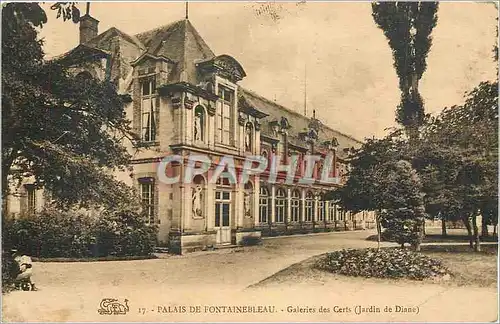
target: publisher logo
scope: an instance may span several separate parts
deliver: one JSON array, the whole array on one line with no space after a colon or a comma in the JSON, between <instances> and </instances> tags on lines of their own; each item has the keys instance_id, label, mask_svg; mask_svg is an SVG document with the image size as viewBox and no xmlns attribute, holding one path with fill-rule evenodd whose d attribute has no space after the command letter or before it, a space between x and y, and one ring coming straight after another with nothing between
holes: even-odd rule
<instances>
[{"instance_id":1,"label":"publisher logo","mask_svg":"<svg viewBox=\"0 0 500 324\"><path fill-rule=\"evenodd\" d=\"M105 298L101 300L100 304L100 308L98 309L98 313L101 315L124 315L129 311L128 300L129 299L124 299L122 304L118 299L112 298Z\"/></svg>"}]
</instances>

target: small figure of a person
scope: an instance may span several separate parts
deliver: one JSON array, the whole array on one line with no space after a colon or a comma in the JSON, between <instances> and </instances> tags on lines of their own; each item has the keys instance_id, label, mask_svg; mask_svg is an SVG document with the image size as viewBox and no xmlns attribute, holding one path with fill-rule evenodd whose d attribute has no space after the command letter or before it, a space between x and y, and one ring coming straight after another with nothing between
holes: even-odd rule
<instances>
[{"instance_id":1,"label":"small figure of a person","mask_svg":"<svg viewBox=\"0 0 500 324\"><path fill-rule=\"evenodd\" d=\"M18 268L17 276L15 277L14 281L16 288L26 290L35 290L35 285L31 281L31 277L33 273L32 265L32 261L31 257L21 253L16 249L12 249L11 252L15 263L17 264Z\"/></svg>"}]
</instances>

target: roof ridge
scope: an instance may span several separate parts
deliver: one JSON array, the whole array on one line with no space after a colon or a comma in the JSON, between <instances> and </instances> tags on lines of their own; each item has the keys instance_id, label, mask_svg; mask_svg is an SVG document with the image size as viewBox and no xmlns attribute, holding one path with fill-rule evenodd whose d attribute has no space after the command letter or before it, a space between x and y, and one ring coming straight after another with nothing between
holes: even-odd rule
<instances>
[{"instance_id":1,"label":"roof ridge","mask_svg":"<svg viewBox=\"0 0 500 324\"><path fill-rule=\"evenodd\" d=\"M165 24L160 26L149 30L143 31L139 33L134 34L134 36L139 37L139 35L142 35L150 33L156 32L165 28L173 26L173 25L183 21L184 19L180 19L167 24Z\"/></svg>"},{"instance_id":2,"label":"roof ridge","mask_svg":"<svg viewBox=\"0 0 500 324\"><path fill-rule=\"evenodd\" d=\"M121 37L128 41L127 38L130 38L131 41L141 49L144 49L145 47L143 43L134 35L131 35L125 32L114 26L113 26L108 29L109 30L113 30L117 32Z\"/></svg>"},{"instance_id":3,"label":"roof ridge","mask_svg":"<svg viewBox=\"0 0 500 324\"><path fill-rule=\"evenodd\" d=\"M270 99L266 98L261 95L258 94L254 91L240 86L240 88L254 96L255 96L260 99L265 101L268 103L295 115L302 118L306 120L310 120L311 119L287 107L270 100ZM321 123L321 125L329 130L337 133L340 135L344 136L360 143L364 143L363 142L356 138L352 136L339 131L323 123Z\"/></svg>"}]
</instances>

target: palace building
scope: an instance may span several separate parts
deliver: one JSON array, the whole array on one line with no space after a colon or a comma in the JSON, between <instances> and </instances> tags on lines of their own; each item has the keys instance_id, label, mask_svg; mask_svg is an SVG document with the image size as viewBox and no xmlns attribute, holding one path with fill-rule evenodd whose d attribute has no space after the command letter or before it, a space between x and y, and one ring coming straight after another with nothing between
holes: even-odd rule
<instances>
[{"instance_id":1,"label":"palace building","mask_svg":"<svg viewBox=\"0 0 500 324\"><path fill-rule=\"evenodd\" d=\"M80 45L57 58L75 73L113 81L120 93L130 94L131 100L125 111L141 141L137 143L124 143L134 156L131 173L116 174L121 180L138 188L148 212L148 222L158 224L158 245L166 247L174 254L223 245L245 244L249 237L269 236L340 230L363 229L374 225L372 213L364 212L354 215L343 211L332 202L325 199L325 193L344 182L348 166L344 160L350 148L361 146L361 141L330 128L317 119L315 114L310 118L293 111L240 86L239 83L248 73L234 57L226 54L215 54L205 42L187 18L161 27L134 35L129 35L114 27L99 34L98 29L99 21L87 14L80 19ZM300 156L295 180L304 175L306 166L302 157L309 153L323 157L331 153L334 157L332 175L340 177L340 184L325 184L318 181L312 184L285 184L285 174L279 172L276 184L268 182L269 168L262 173L250 176L248 182L233 184L221 177L215 184L209 181L213 168L205 174L196 176L191 183L164 184L158 178L158 168L163 157L170 155L180 155L184 160L170 164L165 172L183 178L190 154L205 154L215 163L224 156L232 156L239 172L247 155L259 155L271 159L276 156L282 164L287 164L291 155ZM16 214L32 213L42 205L43 194L27 183L16 191L20 199L9 199L9 212ZM319 179L322 167L321 162L314 167L313 176Z\"/></svg>"}]
</instances>

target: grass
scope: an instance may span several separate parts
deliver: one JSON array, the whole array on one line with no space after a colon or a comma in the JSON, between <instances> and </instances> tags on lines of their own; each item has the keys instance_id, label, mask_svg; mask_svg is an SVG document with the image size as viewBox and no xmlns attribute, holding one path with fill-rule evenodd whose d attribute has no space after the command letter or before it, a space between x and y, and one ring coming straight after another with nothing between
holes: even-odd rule
<instances>
[{"instance_id":1,"label":"grass","mask_svg":"<svg viewBox=\"0 0 500 324\"><path fill-rule=\"evenodd\" d=\"M466 286L471 285L483 287L496 287L498 278L497 271L497 260L498 244L490 244L488 245L482 245L482 252L475 252L471 251L468 245L436 245L422 246L422 253L428 256L441 261L450 271L452 276L450 282L460 286Z\"/></svg>"},{"instance_id":2,"label":"grass","mask_svg":"<svg viewBox=\"0 0 500 324\"><path fill-rule=\"evenodd\" d=\"M468 245L460 244L455 245L451 244L444 245L423 245L420 252L425 255L441 262L449 271L450 275L449 280L440 280L426 279L423 283L433 284L459 286L465 286L497 288L497 253L498 245L494 244L482 245L482 252L473 252ZM322 254L308 259L290 266L254 285L251 287L263 287L270 284L291 284L295 285L299 283L324 285L329 283L333 284L338 280L349 282L357 282L362 280L373 281L383 283L400 282L403 284L413 285L415 281L407 279L369 278L350 277L332 273L322 270L316 268L317 262L327 254Z\"/></svg>"}]
</instances>

